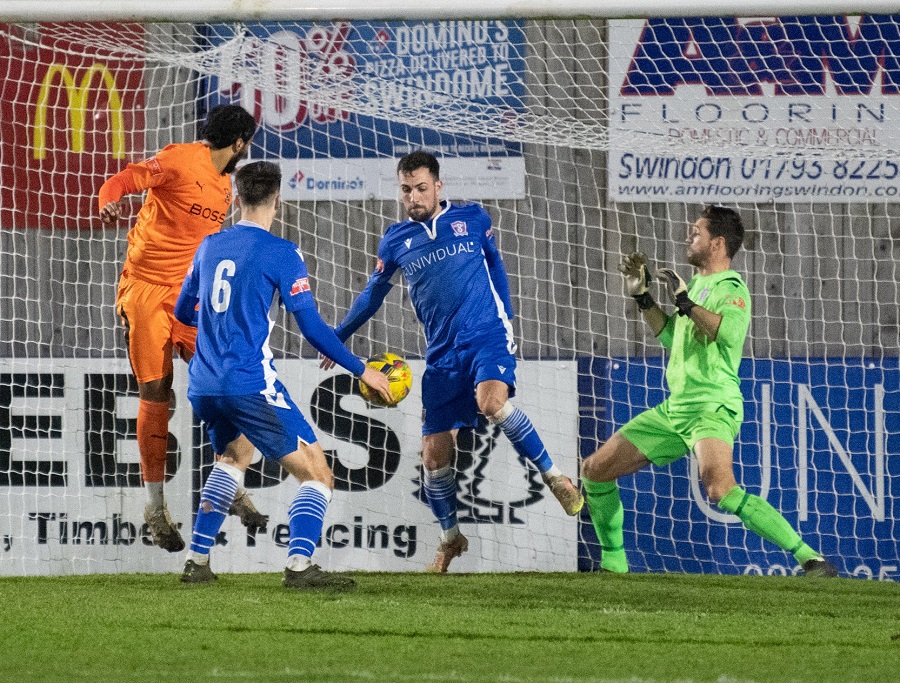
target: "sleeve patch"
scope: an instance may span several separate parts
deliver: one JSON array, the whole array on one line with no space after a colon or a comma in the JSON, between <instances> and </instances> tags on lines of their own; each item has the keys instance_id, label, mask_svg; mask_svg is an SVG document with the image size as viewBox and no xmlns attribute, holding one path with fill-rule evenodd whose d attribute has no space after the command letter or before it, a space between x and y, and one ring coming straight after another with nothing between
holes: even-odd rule
<instances>
[{"instance_id":1,"label":"sleeve patch","mask_svg":"<svg viewBox=\"0 0 900 683\"><path fill-rule=\"evenodd\" d=\"M291 288L290 295L293 296L297 295L301 293L311 291L308 277L296 279Z\"/></svg>"},{"instance_id":2,"label":"sleeve patch","mask_svg":"<svg viewBox=\"0 0 900 683\"><path fill-rule=\"evenodd\" d=\"M376 262L375 269L376 271L380 273L384 271L384 261L380 258L378 258Z\"/></svg>"},{"instance_id":3,"label":"sleeve patch","mask_svg":"<svg viewBox=\"0 0 900 683\"><path fill-rule=\"evenodd\" d=\"M733 299L732 299L730 303L742 309L744 309L746 306L744 299L741 297L737 297Z\"/></svg>"},{"instance_id":4,"label":"sleeve patch","mask_svg":"<svg viewBox=\"0 0 900 683\"><path fill-rule=\"evenodd\" d=\"M158 175L163 173L163 168L159 161L156 157L148 159L145 163L147 167L150 171L152 175Z\"/></svg>"}]
</instances>

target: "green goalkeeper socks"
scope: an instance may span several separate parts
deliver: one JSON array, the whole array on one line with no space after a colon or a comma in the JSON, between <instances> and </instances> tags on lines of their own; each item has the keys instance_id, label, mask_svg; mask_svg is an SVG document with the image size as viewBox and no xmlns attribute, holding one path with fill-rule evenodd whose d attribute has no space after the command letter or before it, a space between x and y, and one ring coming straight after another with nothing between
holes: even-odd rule
<instances>
[{"instance_id":1,"label":"green goalkeeper socks","mask_svg":"<svg viewBox=\"0 0 900 683\"><path fill-rule=\"evenodd\" d=\"M720 509L738 516L747 529L772 542L793 555L797 562L802 565L808 560L821 557L819 553L803 542L799 535L782 515L766 501L735 486L717 503ZM624 513L616 482L595 482L583 477L585 496L591 518L601 546L601 567L605 570L622 574L628 571L628 564L624 550L623 527Z\"/></svg>"},{"instance_id":2,"label":"green goalkeeper socks","mask_svg":"<svg viewBox=\"0 0 900 683\"><path fill-rule=\"evenodd\" d=\"M601 546L601 568L607 571L618 573L628 573L628 564L624 549L623 528L624 513L616 482L595 482L583 477L583 483L590 516Z\"/></svg>"},{"instance_id":3,"label":"green goalkeeper socks","mask_svg":"<svg viewBox=\"0 0 900 683\"><path fill-rule=\"evenodd\" d=\"M758 496L747 493L739 486L735 486L719 501L718 508L738 516L747 529L774 543L784 550L791 553L801 565L808 560L821 557L819 553L803 542L799 535L782 515L767 502Z\"/></svg>"}]
</instances>

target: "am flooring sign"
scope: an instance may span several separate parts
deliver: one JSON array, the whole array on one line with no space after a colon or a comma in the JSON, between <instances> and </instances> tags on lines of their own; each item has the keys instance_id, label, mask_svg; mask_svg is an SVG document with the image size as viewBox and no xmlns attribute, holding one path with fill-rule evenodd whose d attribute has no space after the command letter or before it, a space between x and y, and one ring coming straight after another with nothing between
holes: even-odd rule
<instances>
[{"instance_id":1,"label":"am flooring sign","mask_svg":"<svg viewBox=\"0 0 900 683\"><path fill-rule=\"evenodd\" d=\"M892 200L900 194L900 164L894 132L900 122L900 15L840 16L807 17L647 19L610 21L610 76L609 83L611 151L608 175L610 201L766 202L781 201L868 202Z\"/></svg>"}]
</instances>

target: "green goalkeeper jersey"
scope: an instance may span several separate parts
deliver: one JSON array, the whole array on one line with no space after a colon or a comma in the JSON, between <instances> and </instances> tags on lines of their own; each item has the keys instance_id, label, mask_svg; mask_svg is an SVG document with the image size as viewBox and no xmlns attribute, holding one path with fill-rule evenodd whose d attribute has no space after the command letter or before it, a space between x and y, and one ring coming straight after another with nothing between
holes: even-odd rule
<instances>
[{"instance_id":1,"label":"green goalkeeper jersey","mask_svg":"<svg viewBox=\"0 0 900 683\"><path fill-rule=\"evenodd\" d=\"M694 276L688 285L689 299L722 317L715 341L710 341L696 329L695 323L687 316L671 315L658 338L665 348L671 351L666 370L666 379L670 390L669 409L673 411L696 411L702 406L717 408L723 406L734 413L736 420L743 420L743 401L738 374L745 339L749 328L751 313L751 302L748 288L739 274L734 269L704 276Z\"/></svg>"}]
</instances>

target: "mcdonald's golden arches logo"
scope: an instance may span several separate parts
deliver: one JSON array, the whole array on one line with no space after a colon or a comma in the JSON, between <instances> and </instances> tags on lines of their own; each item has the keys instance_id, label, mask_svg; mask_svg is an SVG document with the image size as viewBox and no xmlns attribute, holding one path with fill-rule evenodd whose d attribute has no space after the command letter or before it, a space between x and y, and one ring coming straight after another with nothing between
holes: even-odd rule
<instances>
[{"instance_id":1,"label":"mcdonald's golden arches logo","mask_svg":"<svg viewBox=\"0 0 900 683\"><path fill-rule=\"evenodd\" d=\"M88 101L95 76L99 74L100 80L99 87L105 87L108 94L108 110L110 118L111 147L113 158L120 159L125 158L125 143L124 122L121 99L113 73L109 71L106 65L98 62L93 64L86 70L77 84L75 76L65 64L52 63L43 78L37 101L33 132L33 153L35 159L44 159L46 155L46 141L47 113L51 92L58 74L62 86L66 89L70 137L70 151L74 153L85 153L85 143L87 108Z\"/></svg>"}]
</instances>

